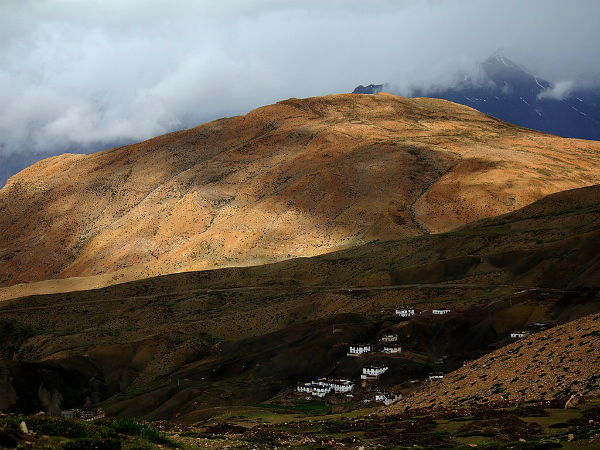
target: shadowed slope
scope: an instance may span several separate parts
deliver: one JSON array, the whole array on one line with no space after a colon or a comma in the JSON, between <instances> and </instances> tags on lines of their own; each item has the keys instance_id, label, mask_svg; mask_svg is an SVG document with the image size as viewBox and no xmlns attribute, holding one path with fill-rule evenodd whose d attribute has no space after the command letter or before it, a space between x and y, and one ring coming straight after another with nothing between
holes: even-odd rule
<instances>
[{"instance_id":1,"label":"shadowed slope","mask_svg":"<svg viewBox=\"0 0 600 450\"><path fill-rule=\"evenodd\" d=\"M385 410L386 414L395 414L410 408L417 408L457 406L503 401L509 401L521 403L533 400L563 398L575 393L597 397L600 393L600 385L598 381L598 367L600 367L600 353L597 348L600 343L600 315L596 314L579 319L511 344L489 354L447 375L441 380L426 386L405 399Z\"/></svg>"},{"instance_id":2,"label":"shadowed slope","mask_svg":"<svg viewBox=\"0 0 600 450\"><path fill-rule=\"evenodd\" d=\"M24 367L22 361L61 362L84 356L98 369L113 413L159 417L212 415L215 407L258 403L303 379L327 375L357 377L362 361L345 357L348 343L377 340L383 333L402 333L403 354L393 362L394 384L426 376L432 363L445 354L455 369L465 359L474 359L507 342L509 333L541 320L561 324L599 311L600 185L555 194L506 216L484 220L448 233L373 243L335 253L259 266L174 274L86 291L27 297L0 303L0 333L5 340L1 357L14 361L6 365L10 376L0 374L0 388L18 390L24 399L37 389L11 382L23 370L42 370L46 366ZM453 308L449 319L432 320L427 314L400 323L392 311L401 304L427 309L443 306ZM406 286L388 286L394 283L411 283Z\"/></svg>"},{"instance_id":3,"label":"shadowed slope","mask_svg":"<svg viewBox=\"0 0 600 450\"><path fill-rule=\"evenodd\" d=\"M0 192L0 284L6 286L24 282L104 274L100 285L186 270L258 264L299 256L310 256L360 244L375 239L390 239L448 230L466 222L511 211L553 192L600 182L600 143L556 138L507 124L460 105L433 99L406 99L390 95L366 96L348 94L299 100L292 99L252 111L246 115L212 122L189 130L168 134L145 142L90 155L64 155L39 162L12 178Z\"/></svg>"}]
</instances>

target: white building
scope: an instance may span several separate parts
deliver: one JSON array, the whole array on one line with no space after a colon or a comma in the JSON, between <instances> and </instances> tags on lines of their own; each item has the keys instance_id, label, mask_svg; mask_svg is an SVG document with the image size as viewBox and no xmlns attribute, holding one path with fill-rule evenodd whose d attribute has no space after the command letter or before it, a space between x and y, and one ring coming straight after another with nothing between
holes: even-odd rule
<instances>
[{"instance_id":1,"label":"white building","mask_svg":"<svg viewBox=\"0 0 600 450\"><path fill-rule=\"evenodd\" d=\"M383 353L389 353L391 354L396 353L400 353L401 351L401 346L397 346L391 345L393 346L384 346L382 350Z\"/></svg>"},{"instance_id":2,"label":"white building","mask_svg":"<svg viewBox=\"0 0 600 450\"><path fill-rule=\"evenodd\" d=\"M313 389L312 383L302 383L297 386L297 390L298 392L307 393L312 393Z\"/></svg>"},{"instance_id":3,"label":"white building","mask_svg":"<svg viewBox=\"0 0 600 450\"><path fill-rule=\"evenodd\" d=\"M444 375L441 373L433 373L428 376L428 381L431 382L439 380L444 378Z\"/></svg>"},{"instance_id":4,"label":"white building","mask_svg":"<svg viewBox=\"0 0 600 450\"><path fill-rule=\"evenodd\" d=\"M451 310L449 309L433 309L432 312L432 314L437 315L445 315L451 312Z\"/></svg>"},{"instance_id":5,"label":"white building","mask_svg":"<svg viewBox=\"0 0 600 450\"><path fill-rule=\"evenodd\" d=\"M398 338L398 335L396 334L389 334L381 337L381 342L397 342Z\"/></svg>"},{"instance_id":6,"label":"white building","mask_svg":"<svg viewBox=\"0 0 600 450\"><path fill-rule=\"evenodd\" d=\"M529 336L531 334L527 331L516 331L511 333L511 338L516 339L521 339Z\"/></svg>"},{"instance_id":7,"label":"white building","mask_svg":"<svg viewBox=\"0 0 600 450\"><path fill-rule=\"evenodd\" d=\"M415 314L415 310L413 309L396 309L395 311L396 315L398 315L402 317L407 317L414 316Z\"/></svg>"},{"instance_id":8,"label":"white building","mask_svg":"<svg viewBox=\"0 0 600 450\"><path fill-rule=\"evenodd\" d=\"M384 393L378 392L377 392L375 396L375 401L382 402L385 400L386 400L386 395Z\"/></svg>"},{"instance_id":9,"label":"white building","mask_svg":"<svg viewBox=\"0 0 600 450\"><path fill-rule=\"evenodd\" d=\"M337 393L347 393L352 391L354 387L354 383L349 380L341 379L330 379L322 378L318 380L306 383L300 383L297 387L297 391L300 392L310 394L321 398L332 392Z\"/></svg>"},{"instance_id":10,"label":"white building","mask_svg":"<svg viewBox=\"0 0 600 450\"><path fill-rule=\"evenodd\" d=\"M324 385L328 385L335 393L346 393L352 391L354 387L354 383L349 380L343 379L319 379L318 382Z\"/></svg>"},{"instance_id":11,"label":"white building","mask_svg":"<svg viewBox=\"0 0 600 450\"><path fill-rule=\"evenodd\" d=\"M352 345L350 346L349 355L355 356L357 355L361 355L372 351L372 345L370 344L355 344L357 345Z\"/></svg>"},{"instance_id":12,"label":"white building","mask_svg":"<svg viewBox=\"0 0 600 450\"><path fill-rule=\"evenodd\" d=\"M331 390L331 388L319 387L315 387L312 392L312 395L316 397L322 398L326 396Z\"/></svg>"},{"instance_id":13,"label":"white building","mask_svg":"<svg viewBox=\"0 0 600 450\"><path fill-rule=\"evenodd\" d=\"M332 388L327 384L319 382L315 383L312 383L312 390L311 394L314 396L322 398L323 397L324 397L331 392Z\"/></svg>"},{"instance_id":14,"label":"white building","mask_svg":"<svg viewBox=\"0 0 600 450\"><path fill-rule=\"evenodd\" d=\"M402 398L402 394L398 393L394 393L378 392L375 396L375 401L384 403L385 406L389 406L392 403Z\"/></svg>"},{"instance_id":15,"label":"white building","mask_svg":"<svg viewBox=\"0 0 600 450\"><path fill-rule=\"evenodd\" d=\"M377 379L377 378L388 370L388 366L369 366L364 368L363 367L363 372L361 376L361 379Z\"/></svg>"}]
</instances>

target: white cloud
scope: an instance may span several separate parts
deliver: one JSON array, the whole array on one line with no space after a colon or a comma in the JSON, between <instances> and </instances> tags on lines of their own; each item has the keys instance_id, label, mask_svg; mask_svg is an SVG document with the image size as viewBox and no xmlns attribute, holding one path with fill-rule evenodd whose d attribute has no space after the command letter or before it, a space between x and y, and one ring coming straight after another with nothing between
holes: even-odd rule
<instances>
[{"instance_id":1,"label":"white cloud","mask_svg":"<svg viewBox=\"0 0 600 450\"><path fill-rule=\"evenodd\" d=\"M539 99L543 99L562 100L568 96L575 86L574 81L567 80L563 80L557 82L552 86L539 93L537 97Z\"/></svg>"},{"instance_id":2,"label":"white cloud","mask_svg":"<svg viewBox=\"0 0 600 450\"><path fill-rule=\"evenodd\" d=\"M400 92L453 82L457 72L469 72L498 47L504 47L508 56L551 80L570 79L576 84L600 73L598 12L600 4L595 0L573 3L560 0L502 1L466 0L425 0L421 1L363 0L233 0L229 1L201 0L3 0L0 9L0 152L87 149L113 142L138 140L226 115L239 114L280 99L351 91L358 84L389 82Z\"/></svg>"}]
</instances>

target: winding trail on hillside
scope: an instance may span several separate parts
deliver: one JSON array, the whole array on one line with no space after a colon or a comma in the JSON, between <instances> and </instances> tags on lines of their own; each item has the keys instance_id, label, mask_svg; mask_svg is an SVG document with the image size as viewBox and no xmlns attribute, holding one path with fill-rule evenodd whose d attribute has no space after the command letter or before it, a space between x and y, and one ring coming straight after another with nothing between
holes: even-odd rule
<instances>
[{"instance_id":1,"label":"winding trail on hillside","mask_svg":"<svg viewBox=\"0 0 600 450\"><path fill-rule=\"evenodd\" d=\"M562 293L576 293L582 291L541 287L519 286L504 284L464 284L456 283L452 284L434 283L427 284L404 284L366 287L348 287L314 286L299 287L291 286L250 286L223 288L203 288L181 291L171 291L139 296L131 296L84 302L73 302L57 303L50 305L22 307L16 308L0 308L0 314L27 311L52 309L66 307L77 307L116 302L148 300L156 298L195 294L214 294L256 291L269 291L304 294L318 292L326 292L345 293L425 288L444 289L454 289L458 288L473 289L489 289L506 288L519 289L519 293L527 291L538 291ZM600 288L596 289L586 289L585 292L600 292ZM6 300L10 302L16 300Z\"/></svg>"}]
</instances>

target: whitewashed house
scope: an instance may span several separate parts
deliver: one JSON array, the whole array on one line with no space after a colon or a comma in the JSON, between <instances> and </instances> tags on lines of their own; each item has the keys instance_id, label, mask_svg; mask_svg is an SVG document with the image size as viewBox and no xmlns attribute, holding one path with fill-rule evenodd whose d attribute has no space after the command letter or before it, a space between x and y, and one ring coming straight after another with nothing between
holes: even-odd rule
<instances>
[{"instance_id":1,"label":"whitewashed house","mask_svg":"<svg viewBox=\"0 0 600 450\"><path fill-rule=\"evenodd\" d=\"M451 312L451 310L449 309L433 309L432 312L432 314L437 315L445 315Z\"/></svg>"},{"instance_id":2,"label":"whitewashed house","mask_svg":"<svg viewBox=\"0 0 600 450\"><path fill-rule=\"evenodd\" d=\"M316 381L305 383L300 383L297 387L298 392L306 393L321 398L332 392L335 393L347 393L352 391L354 387L354 383L349 380L341 379L333 379L321 378Z\"/></svg>"},{"instance_id":3,"label":"whitewashed house","mask_svg":"<svg viewBox=\"0 0 600 450\"><path fill-rule=\"evenodd\" d=\"M377 392L375 396L375 401L382 402L386 399L386 395L384 393L378 392Z\"/></svg>"},{"instance_id":4,"label":"whitewashed house","mask_svg":"<svg viewBox=\"0 0 600 450\"><path fill-rule=\"evenodd\" d=\"M324 397L331 392L332 388L328 384L319 382L315 383L312 383L312 390L311 394L314 396L322 398Z\"/></svg>"},{"instance_id":5,"label":"whitewashed house","mask_svg":"<svg viewBox=\"0 0 600 450\"><path fill-rule=\"evenodd\" d=\"M396 334L389 334L382 336L380 340L382 342L397 342L398 340L398 335Z\"/></svg>"},{"instance_id":6,"label":"whitewashed house","mask_svg":"<svg viewBox=\"0 0 600 450\"><path fill-rule=\"evenodd\" d=\"M322 387L315 387L312 392L312 395L316 397L322 398L326 396L331 390L330 388Z\"/></svg>"},{"instance_id":7,"label":"whitewashed house","mask_svg":"<svg viewBox=\"0 0 600 450\"><path fill-rule=\"evenodd\" d=\"M311 394L313 390L313 386L312 383L301 383L297 386L297 390L298 392L307 393Z\"/></svg>"},{"instance_id":8,"label":"whitewashed house","mask_svg":"<svg viewBox=\"0 0 600 450\"><path fill-rule=\"evenodd\" d=\"M516 339L521 339L529 336L531 334L527 331L516 331L511 333L511 338Z\"/></svg>"},{"instance_id":9,"label":"whitewashed house","mask_svg":"<svg viewBox=\"0 0 600 450\"><path fill-rule=\"evenodd\" d=\"M442 373L433 373L428 376L428 381L431 382L439 380L444 378L444 374Z\"/></svg>"},{"instance_id":10,"label":"whitewashed house","mask_svg":"<svg viewBox=\"0 0 600 450\"><path fill-rule=\"evenodd\" d=\"M405 318L407 317L414 316L415 314L415 310L413 309L403 308L401 309L396 309L395 311L396 315L398 315Z\"/></svg>"},{"instance_id":11,"label":"whitewashed house","mask_svg":"<svg viewBox=\"0 0 600 450\"><path fill-rule=\"evenodd\" d=\"M402 352L401 351L401 346L397 345L392 345L388 346L384 346L382 350L383 353L393 354Z\"/></svg>"},{"instance_id":12,"label":"whitewashed house","mask_svg":"<svg viewBox=\"0 0 600 450\"><path fill-rule=\"evenodd\" d=\"M385 406L388 406L394 402L402 398L402 394L398 393L377 392L375 396L375 401L384 403Z\"/></svg>"},{"instance_id":13,"label":"whitewashed house","mask_svg":"<svg viewBox=\"0 0 600 450\"><path fill-rule=\"evenodd\" d=\"M363 368L363 372L361 375L361 379L365 380L370 379L378 379L380 375L384 373L388 370L388 366L369 366Z\"/></svg>"},{"instance_id":14,"label":"whitewashed house","mask_svg":"<svg viewBox=\"0 0 600 450\"><path fill-rule=\"evenodd\" d=\"M354 383L349 380L343 379L327 379L322 383L329 385L334 392L335 393L346 393L352 391L354 387Z\"/></svg>"},{"instance_id":15,"label":"whitewashed house","mask_svg":"<svg viewBox=\"0 0 600 450\"><path fill-rule=\"evenodd\" d=\"M357 344L355 345L351 345L349 351L348 355L353 356L358 356L372 351L372 345L370 344Z\"/></svg>"}]
</instances>

